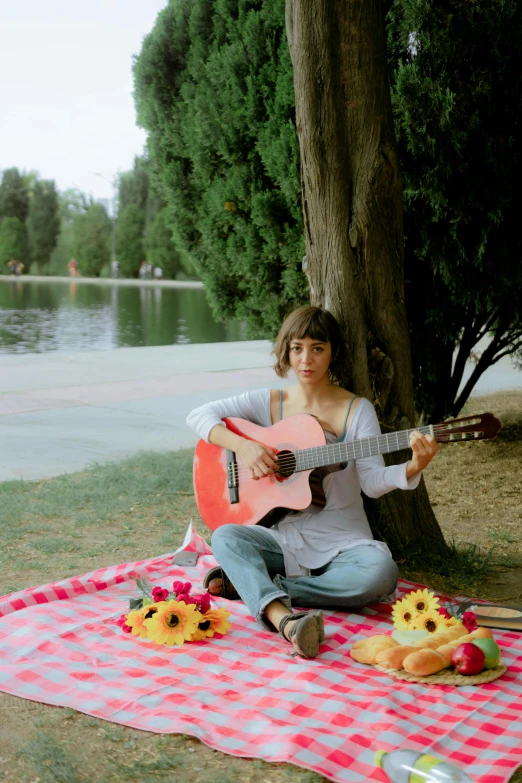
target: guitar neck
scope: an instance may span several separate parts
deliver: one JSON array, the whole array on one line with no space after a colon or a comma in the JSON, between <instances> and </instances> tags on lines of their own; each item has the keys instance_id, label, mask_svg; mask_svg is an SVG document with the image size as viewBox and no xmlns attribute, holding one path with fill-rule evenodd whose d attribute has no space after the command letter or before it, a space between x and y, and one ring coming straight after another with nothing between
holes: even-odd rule
<instances>
[{"instance_id":1,"label":"guitar neck","mask_svg":"<svg viewBox=\"0 0 522 783\"><path fill-rule=\"evenodd\" d=\"M296 465L295 471L298 472L328 466L401 450L409 447L409 439L412 432L417 431L425 435L434 435L433 426L429 425L361 439L354 441L342 442L295 451Z\"/></svg>"}]
</instances>

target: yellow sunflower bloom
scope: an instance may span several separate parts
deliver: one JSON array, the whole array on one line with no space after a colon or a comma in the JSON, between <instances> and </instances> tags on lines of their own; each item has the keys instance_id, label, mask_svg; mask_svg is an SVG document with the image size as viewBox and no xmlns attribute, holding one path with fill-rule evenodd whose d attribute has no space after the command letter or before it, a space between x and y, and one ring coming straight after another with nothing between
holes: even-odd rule
<instances>
[{"instance_id":1,"label":"yellow sunflower bloom","mask_svg":"<svg viewBox=\"0 0 522 783\"><path fill-rule=\"evenodd\" d=\"M392 617L394 628L398 630L404 630L413 629L413 621L416 614L415 610L408 597L404 598L404 599L396 601L393 606Z\"/></svg>"},{"instance_id":2,"label":"yellow sunflower bloom","mask_svg":"<svg viewBox=\"0 0 522 783\"><path fill-rule=\"evenodd\" d=\"M156 605L152 604L130 612L126 618L126 624L132 628L132 635L138 635L143 638L148 638L148 629L145 624L146 620L153 616L157 609Z\"/></svg>"},{"instance_id":3,"label":"yellow sunflower bloom","mask_svg":"<svg viewBox=\"0 0 522 783\"><path fill-rule=\"evenodd\" d=\"M181 645L186 641L191 641L203 617L194 604L187 605L184 601L171 600L166 602L159 602L156 606L157 611L153 616L144 621L148 631L148 638L159 644L172 645Z\"/></svg>"},{"instance_id":4,"label":"yellow sunflower bloom","mask_svg":"<svg viewBox=\"0 0 522 783\"><path fill-rule=\"evenodd\" d=\"M437 609L432 609L419 614L414 618L413 627L416 630L425 630L432 634L445 629L447 620L443 616L439 614Z\"/></svg>"},{"instance_id":5,"label":"yellow sunflower bloom","mask_svg":"<svg viewBox=\"0 0 522 783\"><path fill-rule=\"evenodd\" d=\"M208 637L213 637L214 633L225 634L232 625L226 620L230 616L230 612L223 608L213 610L209 610L203 615L197 629L192 638L192 642L204 639Z\"/></svg>"},{"instance_id":6,"label":"yellow sunflower bloom","mask_svg":"<svg viewBox=\"0 0 522 783\"><path fill-rule=\"evenodd\" d=\"M417 613L422 613L427 611L436 610L439 608L439 599L434 594L434 593L425 588L424 589L411 592L407 597Z\"/></svg>"}]
</instances>

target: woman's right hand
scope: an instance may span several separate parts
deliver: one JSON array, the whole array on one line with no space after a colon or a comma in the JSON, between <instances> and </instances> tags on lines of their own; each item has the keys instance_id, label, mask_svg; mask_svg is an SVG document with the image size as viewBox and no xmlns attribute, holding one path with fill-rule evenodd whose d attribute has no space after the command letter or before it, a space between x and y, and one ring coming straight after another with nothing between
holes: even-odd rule
<instances>
[{"instance_id":1,"label":"woman's right hand","mask_svg":"<svg viewBox=\"0 0 522 783\"><path fill-rule=\"evenodd\" d=\"M251 472L251 479L258 480L267 475L273 475L277 466L274 458L276 451L258 442L244 439L244 443L236 450L245 465Z\"/></svg>"}]
</instances>

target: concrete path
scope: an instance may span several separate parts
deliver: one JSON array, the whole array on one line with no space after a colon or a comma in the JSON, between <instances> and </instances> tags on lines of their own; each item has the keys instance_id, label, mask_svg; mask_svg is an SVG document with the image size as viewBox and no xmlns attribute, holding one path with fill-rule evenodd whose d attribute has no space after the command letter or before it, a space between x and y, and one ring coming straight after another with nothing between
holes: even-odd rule
<instances>
[{"instance_id":1,"label":"concrete path","mask_svg":"<svg viewBox=\"0 0 522 783\"><path fill-rule=\"evenodd\" d=\"M200 281L181 281L149 279L144 280L138 279L120 278L116 279L110 278L90 278L86 277L52 276L24 275L18 277L10 275L0 275L0 282L33 283L31 282L62 283L74 283L83 284L87 283L99 285L99 284L112 286L145 287L185 288L193 288L202 289L205 285Z\"/></svg>"},{"instance_id":2,"label":"concrete path","mask_svg":"<svg viewBox=\"0 0 522 783\"><path fill-rule=\"evenodd\" d=\"M19 479L38 479L80 470L90 464L120 459L142 450L170 450L194 445L197 439L184 423L189 411L203 402L236 394L248 388L283 385L272 370L271 344L266 341L245 342L116 349L110 351L8 355L0 355L0 480Z\"/></svg>"},{"instance_id":3,"label":"concrete path","mask_svg":"<svg viewBox=\"0 0 522 783\"><path fill-rule=\"evenodd\" d=\"M142 450L160 451L193 446L197 439L185 424L186 413L203 402L236 394L249 388L281 387L290 383L277 378L272 369L271 344L266 341L200 344L130 348L91 352L0 355L0 481L22 478L32 480L80 470L93 463L118 460ZM522 388L522 373L515 370L508 359L503 359L483 375L474 393L482 394L506 388ZM472 370L471 363L466 370L466 378Z\"/></svg>"}]
</instances>

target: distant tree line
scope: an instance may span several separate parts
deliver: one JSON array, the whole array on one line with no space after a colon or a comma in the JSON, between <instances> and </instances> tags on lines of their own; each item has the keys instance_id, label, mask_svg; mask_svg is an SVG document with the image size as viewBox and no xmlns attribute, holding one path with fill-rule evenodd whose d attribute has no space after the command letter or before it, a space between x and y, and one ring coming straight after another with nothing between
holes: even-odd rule
<instances>
[{"instance_id":1,"label":"distant tree line","mask_svg":"<svg viewBox=\"0 0 522 783\"><path fill-rule=\"evenodd\" d=\"M109 274L113 243L113 230L115 234L116 257L120 264L120 276L137 278L142 261L162 268L163 278L197 277L188 255L176 249L164 202L154 194L151 187L147 160L136 157L133 169L118 176L118 212L114 223L103 206L75 187L59 193L53 180L40 180L36 173L25 174L14 168L3 170L0 181L0 273L7 274L11 258L23 265L23 273L33 272L46 275L64 275L67 271L67 265L74 257L82 276L93 277Z\"/></svg>"},{"instance_id":2,"label":"distant tree line","mask_svg":"<svg viewBox=\"0 0 522 783\"><path fill-rule=\"evenodd\" d=\"M482 372L507 354L522 359L522 271L517 201L521 172L522 71L519 66L522 35L522 5L514 0L467 2L456 0L387 0L388 68L404 190L405 296L412 340L412 356L417 410L431 420L458 413ZM148 132L148 151L155 183L163 195L177 246L191 255L203 280L216 316L223 320L239 316L248 320L252 335L272 337L286 311L309 299L308 281L302 270L305 215L301 213L299 151L295 126L293 73L285 32L285 0L170 0L144 41L135 65L135 97L139 122ZM482 338L487 339L468 384L458 393L467 361Z\"/></svg>"},{"instance_id":3,"label":"distant tree line","mask_svg":"<svg viewBox=\"0 0 522 783\"><path fill-rule=\"evenodd\" d=\"M24 271L28 271L31 261L41 270L45 268L56 245L60 228L58 194L53 180L41 180L33 173L26 175L19 172L17 168L4 169L0 183L0 270L5 273L8 263L14 260L23 265Z\"/></svg>"}]
</instances>

